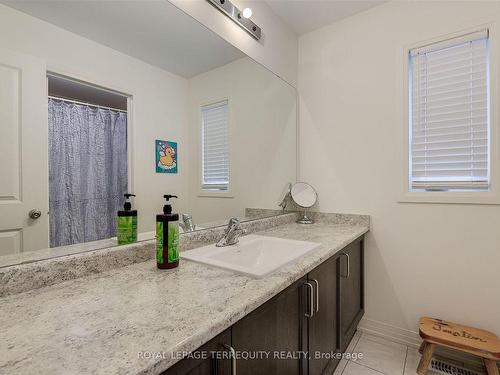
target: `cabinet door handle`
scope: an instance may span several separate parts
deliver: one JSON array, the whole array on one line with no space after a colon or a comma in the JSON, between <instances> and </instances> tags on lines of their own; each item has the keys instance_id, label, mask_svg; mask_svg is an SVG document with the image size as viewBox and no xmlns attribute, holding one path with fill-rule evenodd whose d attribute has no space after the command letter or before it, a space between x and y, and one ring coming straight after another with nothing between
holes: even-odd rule
<instances>
[{"instance_id":1,"label":"cabinet door handle","mask_svg":"<svg viewBox=\"0 0 500 375\"><path fill-rule=\"evenodd\" d=\"M312 318L314 315L314 288L312 284L308 282L303 283L309 288L309 294L310 302L309 309L309 313L305 313L305 316L309 318Z\"/></svg>"},{"instance_id":2,"label":"cabinet door handle","mask_svg":"<svg viewBox=\"0 0 500 375\"><path fill-rule=\"evenodd\" d=\"M345 276L343 276L341 277L348 278L350 277L350 258L349 254L345 253L342 253L340 254L346 256L347 260L347 275Z\"/></svg>"},{"instance_id":3,"label":"cabinet door handle","mask_svg":"<svg viewBox=\"0 0 500 375\"><path fill-rule=\"evenodd\" d=\"M317 280L313 279L310 280L316 284L316 305L315 312L319 312L319 282Z\"/></svg>"},{"instance_id":4,"label":"cabinet door handle","mask_svg":"<svg viewBox=\"0 0 500 375\"><path fill-rule=\"evenodd\" d=\"M236 353L235 349L231 346L227 344L223 344L223 345L226 349L230 351L231 355L231 359L232 375L236 375L237 374L236 363Z\"/></svg>"}]
</instances>

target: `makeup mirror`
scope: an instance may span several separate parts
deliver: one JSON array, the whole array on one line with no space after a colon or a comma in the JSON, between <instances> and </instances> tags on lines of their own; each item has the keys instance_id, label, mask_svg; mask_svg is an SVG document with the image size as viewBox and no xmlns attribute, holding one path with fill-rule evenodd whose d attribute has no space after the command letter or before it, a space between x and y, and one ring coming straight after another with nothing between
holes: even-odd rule
<instances>
[{"instance_id":1,"label":"makeup mirror","mask_svg":"<svg viewBox=\"0 0 500 375\"><path fill-rule=\"evenodd\" d=\"M311 224L315 222L307 216L307 209L312 207L317 201L317 193L313 187L309 184L304 182L298 182L292 185L290 194L293 200L299 207L303 209L302 217L297 220L297 223L304 224Z\"/></svg>"}]
</instances>

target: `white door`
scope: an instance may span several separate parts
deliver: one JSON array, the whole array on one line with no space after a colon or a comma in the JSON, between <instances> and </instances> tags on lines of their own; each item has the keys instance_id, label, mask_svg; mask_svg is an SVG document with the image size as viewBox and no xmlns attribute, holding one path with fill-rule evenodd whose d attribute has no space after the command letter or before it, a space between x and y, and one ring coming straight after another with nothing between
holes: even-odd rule
<instances>
[{"instance_id":1,"label":"white door","mask_svg":"<svg viewBox=\"0 0 500 375\"><path fill-rule=\"evenodd\" d=\"M46 72L45 63L36 58L5 49L0 49L0 255L29 251L48 247L48 131ZM40 217L36 217L39 211Z\"/></svg>"}]
</instances>

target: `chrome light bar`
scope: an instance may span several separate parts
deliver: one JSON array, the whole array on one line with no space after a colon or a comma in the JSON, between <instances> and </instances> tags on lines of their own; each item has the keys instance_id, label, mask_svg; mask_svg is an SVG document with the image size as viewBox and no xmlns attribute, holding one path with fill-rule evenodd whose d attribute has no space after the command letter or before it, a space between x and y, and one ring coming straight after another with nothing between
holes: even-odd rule
<instances>
[{"instance_id":1,"label":"chrome light bar","mask_svg":"<svg viewBox=\"0 0 500 375\"><path fill-rule=\"evenodd\" d=\"M261 37L261 28L249 19L243 17L243 13L235 6L228 0L206 0L222 12L236 23L246 31L254 38L258 41Z\"/></svg>"}]
</instances>

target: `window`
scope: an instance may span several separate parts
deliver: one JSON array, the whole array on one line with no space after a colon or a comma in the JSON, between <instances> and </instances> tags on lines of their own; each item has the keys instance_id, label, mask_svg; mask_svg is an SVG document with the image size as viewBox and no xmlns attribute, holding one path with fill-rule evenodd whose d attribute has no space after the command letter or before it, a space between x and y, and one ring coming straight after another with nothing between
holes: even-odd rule
<instances>
[{"instance_id":1,"label":"window","mask_svg":"<svg viewBox=\"0 0 500 375\"><path fill-rule=\"evenodd\" d=\"M488 31L483 31L414 49L409 52L409 189L413 191L487 191L490 185L489 61L488 42Z\"/></svg>"},{"instance_id":2,"label":"window","mask_svg":"<svg viewBox=\"0 0 500 375\"><path fill-rule=\"evenodd\" d=\"M230 169L229 162L229 142L228 119L228 101L224 100L210 105L203 106L201 110L202 116L202 190L221 191L225 191L229 190Z\"/></svg>"}]
</instances>

